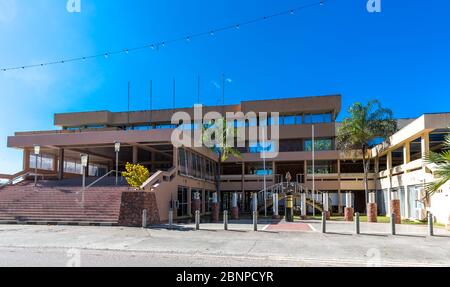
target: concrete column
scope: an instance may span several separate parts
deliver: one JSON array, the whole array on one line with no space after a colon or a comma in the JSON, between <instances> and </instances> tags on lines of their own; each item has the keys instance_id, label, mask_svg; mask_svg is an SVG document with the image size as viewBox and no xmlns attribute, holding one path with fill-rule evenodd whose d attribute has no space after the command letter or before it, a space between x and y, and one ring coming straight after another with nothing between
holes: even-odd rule
<instances>
[{"instance_id":1,"label":"concrete column","mask_svg":"<svg viewBox=\"0 0 450 287\"><path fill-rule=\"evenodd\" d=\"M324 193L323 194L323 206L324 210L323 211L325 215L327 220L330 220L331 218L331 214L329 210L329 194L330 193L326 192Z\"/></svg>"},{"instance_id":2,"label":"concrete column","mask_svg":"<svg viewBox=\"0 0 450 287\"><path fill-rule=\"evenodd\" d=\"M396 224L401 224L401 215L400 204L400 200L398 199L392 199L390 202L390 210L392 211L391 214L395 214L396 218L394 219ZM394 198L392 194L391 197L392 198ZM395 193L397 193L396 191Z\"/></svg>"},{"instance_id":3,"label":"concrete column","mask_svg":"<svg viewBox=\"0 0 450 287\"><path fill-rule=\"evenodd\" d=\"M233 220L238 220L239 218L239 214L238 199L238 195L235 191L232 196L232 202L231 215Z\"/></svg>"},{"instance_id":4,"label":"concrete column","mask_svg":"<svg viewBox=\"0 0 450 287\"><path fill-rule=\"evenodd\" d=\"M208 199L206 197L206 192L204 189L202 192L202 197L201 204L203 212L206 213L206 202Z\"/></svg>"},{"instance_id":5,"label":"concrete column","mask_svg":"<svg viewBox=\"0 0 450 287\"><path fill-rule=\"evenodd\" d=\"M138 152L139 150L137 146L133 146L132 151L132 156L133 164L137 164L138 162Z\"/></svg>"},{"instance_id":6,"label":"concrete column","mask_svg":"<svg viewBox=\"0 0 450 287\"><path fill-rule=\"evenodd\" d=\"M280 218L279 213L278 207L279 205L279 200L278 195L279 197L278 193L273 193L273 219L278 219Z\"/></svg>"},{"instance_id":7,"label":"concrete column","mask_svg":"<svg viewBox=\"0 0 450 287\"><path fill-rule=\"evenodd\" d=\"M342 201L341 184L341 162L339 158L338 161L337 165L338 177L338 212L340 214L342 214L342 208L343 204Z\"/></svg>"},{"instance_id":8,"label":"concrete column","mask_svg":"<svg viewBox=\"0 0 450 287\"><path fill-rule=\"evenodd\" d=\"M421 140L421 150L422 158L426 156L429 153L430 149L429 134L427 131L426 133L422 135Z\"/></svg>"},{"instance_id":9,"label":"concrete column","mask_svg":"<svg viewBox=\"0 0 450 287\"><path fill-rule=\"evenodd\" d=\"M390 150L387 154L387 168L389 184L388 193L388 201L389 203L391 199L392 181L392 153ZM388 205L387 208L387 214L392 214L391 210L390 209L390 205Z\"/></svg>"},{"instance_id":10,"label":"concrete column","mask_svg":"<svg viewBox=\"0 0 450 287\"><path fill-rule=\"evenodd\" d=\"M403 152L404 164L408 164L410 161L410 142L406 142L403 147Z\"/></svg>"},{"instance_id":11,"label":"concrete column","mask_svg":"<svg viewBox=\"0 0 450 287\"><path fill-rule=\"evenodd\" d=\"M188 214L191 218L193 214L192 211L192 192L190 188L188 188L187 196L188 200L187 210L188 212Z\"/></svg>"},{"instance_id":12,"label":"concrete column","mask_svg":"<svg viewBox=\"0 0 450 287\"><path fill-rule=\"evenodd\" d=\"M307 169L307 160L305 160L304 163L304 183L306 187L307 185L307 174L308 176Z\"/></svg>"},{"instance_id":13,"label":"concrete column","mask_svg":"<svg viewBox=\"0 0 450 287\"><path fill-rule=\"evenodd\" d=\"M63 180L64 178L64 149L60 148L58 152L59 152L58 156L59 162L58 176L58 180Z\"/></svg>"},{"instance_id":14,"label":"concrete column","mask_svg":"<svg viewBox=\"0 0 450 287\"><path fill-rule=\"evenodd\" d=\"M350 192L349 191L346 195L346 206L344 214L345 220L346 221L350 222L353 221L354 210L353 205L353 194Z\"/></svg>"},{"instance_id":15,"label":"concrete column","mask_svg":"<svg viewBox=\"0 0 450 287\"><path fill-rule=\"evenodd\" d=\"M241 210L244 211L245 211L246 198L245 193L245 162L242 162L241 180L241 189L242 195Z\"/></svg>"},{"instance_id":16,"label":"concrete column","mask_svg":"<svg viewBox=\"0 0 450 287\"><path fill-rule=\"evenodd\" d=\"M377 209L376 198L376 194L372 192L373 193L369 193L369 202L367 205L367 212L368 222L375 223L377 222Z\"/></svg>"},{"instance_id":17,"label":"concrete column","mask_svg":"<svg viewBox=\"0 0 450 287\"><path fill-rule=\"evenodd\" d=\"M409 196L408 185L405 183L408 181L404 180L405 184L404 186L405 192L405 209L406 207L405 214L408 219L410 217L409 210ZM405 165L409 163L410 161L410 142L406 142L403 147L404 163ZM396 210L391 210L391 214L394 213L396 214L396 217L398 217ZM402 177L406 177L408 172L406 169Z\"/></svg>"},{"instance_id":18,"label":"concrete column","mask_svg":"<svg viewBox=\"0 0 450 287\"><path fill-rule=\"evenodd\" d=\"M53 155L52 158L52 172L56 174L58 169L58 159L57 155Z\"/></svg>"},{"instance_id":19,"label":"concrete column","mask_svg":"<svg viewBox=\"0 0 450 287\"><path fill-rule=\"evenodd\" d=\"M29 149L25 149L23 152L23 170L27 170L30 169L30 157L31 153Z\"/></svg>"},{"instance_id":20,"label":"concrete column","mask_svg":"<svg viewBox=\"0 0 450 287\"><path fill-rule=\"evenodd\" d=\"M217 192L214 192L213 194L212 211L212 222L214 223L218 223L219 221L219 217L220 209L218 201L218 196Z\"/></svg>"}]
</instances>

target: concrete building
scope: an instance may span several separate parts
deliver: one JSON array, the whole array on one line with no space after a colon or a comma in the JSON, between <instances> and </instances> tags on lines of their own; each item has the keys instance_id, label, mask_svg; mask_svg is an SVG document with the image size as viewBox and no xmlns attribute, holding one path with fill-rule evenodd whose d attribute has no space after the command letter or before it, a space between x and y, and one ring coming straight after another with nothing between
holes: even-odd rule
<instances>
[{"instance_id":1,"label":"concrete building","mask_svg":"<svg viewBox=\"0 0 450 287\"><path fill-rule=\"evenodd\" d=\"M194 199L200 199L201 214L210 214L212 200L216 189L215 182L218 158L216 154L206 148L176 148L172 145L171 136L176 126L170 122L174 112L185 112L193 116L193 108L146 111L118 112L101 111L78 113L56 114L54 120L57 131L19 132L8 138L8 147L23 150L23 172L16 175L4 176L11 179L34 169L37 165L39 172L59 180L79 178L81 173L80 154L89 154L89 165L86 171L91 177L99 177L116 168L114 142L122 143L119 155L119 170L123 170L126 162L139 163L148 168L153 174L144 188L155 193L160 221L166 221L171 203L176 205L175 219L191 218ZM345 206L345 194L351 191L354 195L354 206L356 211L364 212L366 207L366 196L364 191L362 159L337 151L335 142L337 125L336 119L341 111L341 95L330 96L278 99L262 101L245 101L235 105L204 107L204 113L215 111L222 113L231 112L280 112L280 136L278 157L266 162L261 158L261 146L248 142L245 148L241 148L242 158L230 158L223 165L221 176L221 197L222 209L230 209L233 194L237 194L241 212L251 211L251 194L284 181L288 172L293 180L311 191L315 185L316 192L329 193L331 212L342 214ZM423 115L420 119L398 121L402 129L392 137L390 144L376 145L371 151L372 161L369 179L369 189L377 192L379 214L389 214L388 202L391 191L398 190L402 201L402 214L403 218L423 219L425 208L419 201L424 183L433 180L433 168L423 163L422 158L429 150L438 151L442 148L443 138L449 132L450 114ZM432 197L430 208L442 223L447 221L449 209L449 192L447 187ZM312 166L312 133L314 125L315 141L314 182ZM32 151L36 145L41 147L40 155L36 158Z\"/></svg>"}]
</instances>

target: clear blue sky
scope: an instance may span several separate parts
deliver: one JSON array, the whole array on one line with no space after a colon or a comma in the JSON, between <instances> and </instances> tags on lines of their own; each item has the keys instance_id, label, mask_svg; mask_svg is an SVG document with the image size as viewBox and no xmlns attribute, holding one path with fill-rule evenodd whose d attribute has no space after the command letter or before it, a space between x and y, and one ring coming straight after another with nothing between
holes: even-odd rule
<instances>
[{"instance_id":1,"label":"clear blue sky","mask_svg":"<svg viewBox=\"0 0 450 287\"><path fill-rule=\"evenodd\" d=\"M344 111L353 102L377 98L386 106L394 110L396 117L416 117L426 112L450 111L450 23L449 18L450 0L382 0L383 13L369 14L366 9L366 0L331 0L328 4L274 20L196 40L165 47L158 52L147 51L84 62L13 72L0 72L0 173L18 172L21 167L21 152L6 149L6 137L17 131L54 129L52 116L56 112L64 112L106 109L114 111L127 110L127 82L132 81L132 109L140 110L148 108L148 87L150 78L154 83L154 108L168 108L172 106L171 91L173 77L177 78L177 106L191 106L196 100L196 79L199 74L202 79L202 102L208 106L220 102L220 76L222 72L232 81L227 84L226 103L237 103L242 100L318 95L342 93ZM164 40L269 14L318 0L246 0L157 0L148 1L116 0L82 0L82 11L78 15L66 12L66 0L0 0L0 67L31 64L67 57L76 57Z\"/></svg>"}]
</instances>

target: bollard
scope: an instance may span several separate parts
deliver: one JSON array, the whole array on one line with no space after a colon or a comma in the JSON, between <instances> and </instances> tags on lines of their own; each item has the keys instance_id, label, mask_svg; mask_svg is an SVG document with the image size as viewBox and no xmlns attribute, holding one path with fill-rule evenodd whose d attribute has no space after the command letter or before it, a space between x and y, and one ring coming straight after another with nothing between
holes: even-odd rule
<instances>
[{"instance_id":1,"label":"bollard","mask_svg":"<svg viewBox=\"0 0 450 287\"><path fill-rule=\"evenodd\" d=\"M391 225L391 233L392 235L396 235L396 214L392 214L390 219Z\"/></svg>"},{"instance_id":2,"label":"bollard","mask_svg":"<svg viewBox=\"0 0 450 287\"><path fill-rule=\"evenodd\" d=\"M198 211L195 211L195 218L196 230L200 230L200 211L196 210Z\"/></svg>"},{"instance_id":3,"label":"bollard","mask_svg":"<svg viewBox=\"0 0 450 287\"><path fill-rule=\"evenodd\" d=\"M173 209L170 209L169 212L169 227L172 228L173 224Z\"/></svg>"},{"instance_id":4,"label":"bollard","mask_svg":"<svg viewBox=\"0 0 450 287\"><path fill-rule=\"evenodd\" d=\"M358 236L360 233L360 213L355 213L355 231Z\"/></svg>"},{"instance_id":5,"label":"bollard","mask_svg":"<svg viewBox=\"0 0 450 287\"><path fill-rule=\"evenodd\" d=\"M146 228L147 226L147 209L144 209L142 212L142 228Z\"/></svg>"},{"instance_id":6,"label":"bollard","mask_svg":"<svg viewBox=\"0 0 450 287\"><path fill-rule=\"evenodd\" d=\"M228 211L224 211L224 216L223 214L224 222L224 230L227 231L228 229Z\"/></svg>"},{"instance_id":7,"label":"bollard","mask_svg":"<svg viewBox=\"0 0 450 287\"><path fill-rule=\"evenodd\" d=\"M433 227L434 221L433 216L430 212L428 215L428 236L434 236L434 225Z\"/></svg>"},{"instance_id":8,"label":"bollard","mask_svg":"<svg viewBox=\"0 0 450 287\"><path fill-rule=\"evenodd\" d=\"M258 232L258 225L257 227L258 220L258 216L257 211L254 211L253 214L253 225L255 233L257 230Z\"/></svg>"},{"instance_id":9,"label":"bollard","mask_svg":"<svg viewBox=\"0 0 450 287\"><path fill-rule=\"evenodd\" d=\"M326 233L326 228L327 214L328 213L324 212L322 214L322 233Z\"/></svg>"}]
</instances>

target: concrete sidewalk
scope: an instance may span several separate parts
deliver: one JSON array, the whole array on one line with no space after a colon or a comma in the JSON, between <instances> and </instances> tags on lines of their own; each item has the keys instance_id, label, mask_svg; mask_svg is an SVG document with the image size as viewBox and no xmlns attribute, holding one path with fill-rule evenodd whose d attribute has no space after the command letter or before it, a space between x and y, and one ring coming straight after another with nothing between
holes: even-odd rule
<instances>
[{"instance_id":1,"label":"concrete sidewalk","mask_svg":"<svg viewBox=\"0 0 450 287\"><path fill-rule=\"evenodd\" d=\"M40 254L41 260L45 259L46 250L59 250L51 256L64 255L66 250L75 249L86 255L94 253L100 266L116 266L115 262L133 265L132 257L147 258L149 263L142 261L143 266L153 266L157 261L163 266L179 266L183 264L189 266L283 266L450 266L450 233L438 228L436 237L426 237L426 228L418 226L402 226L398 230L400 235L395 237L385 234L386 224L362 225L362 232L370 230L374 232L357 236L351 234L352 225L337 222L329 225L330 234L317 233L314 229L320 230L320 223L315 221L302 223L312 227L312 231L300 232L268 231L265 224L260 225L262 231L252 233L250 224L230 224L230 231L222 231L222 224L203 224L200 231L193 231L191 225L180 226L178 230L110 227L31 226L0 226L0 250L4 250L0 255L0 265L6 265L14 259L15 265L20 263L20 257L28 261L26 254ZM108 257L112 254L121 260L99 260L103 256ZM6 254L12 254L17 256L1 258ZM163 257L174 260L159 260ZM13 253L5 251L14 249Z\"/></svg>"}]
</instances>

